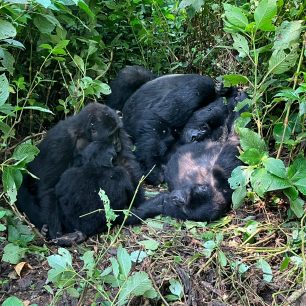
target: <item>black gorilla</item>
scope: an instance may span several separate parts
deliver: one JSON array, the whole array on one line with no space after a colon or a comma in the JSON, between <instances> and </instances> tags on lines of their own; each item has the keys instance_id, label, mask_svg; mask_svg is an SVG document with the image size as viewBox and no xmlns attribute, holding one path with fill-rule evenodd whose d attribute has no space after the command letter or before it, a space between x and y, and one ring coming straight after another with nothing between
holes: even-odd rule
<instances>
[{"instance_id":1,"label":"black gorilla","mask_svg":"<svg viewBox=\"0 0 306 306\"><path fill-rule=\"evenodd\" d=\"M194 142L180 146L177 150L171 157L166 166L165 177L170 192L163 193L141 205L136 213L142 219L160 214L173 217L184 220L207 221L216 220L225 214L230 208L232 191L228 183L228 179L233 169L241 164L240 160L237 158L239 141L233 130L233 124L234 120L237 115L232 110L237 101L245 99L246 95L242 93L232 96L226 105L219 99L214 102L212 107L209 105L198 111L194 115L198 120L191 129L192 118L182 136L186 140L191 140ZM204 126L208 132L211 127L212 120L216 120L214 110L223 110L218 114L219 121L214 123L216 131L209 131L204 138L201 127ZM192 135L186 131L193 131L194 137L184 137ZM202 123L199 117L202 116Z\"/></svg>"},{"instance_id":2,"label":"black gorilla","mask_svg":"<svg viewBox=\"0 0 306 306\"><path fill-rule=\"evenodd\" d=\"M119 72L115 80L110 83L111 90L111 94L107 97L106 102L107 105L114 109L122 111L124 104L133 93L140 87L145 83L155 78L156 77L153 73L146 69L140 66L134 65L136 66L127 66L121 70Z\"/></svg>"},{"instance_id":3,"label":"black gorilla","mask_svg":"<svg viewBox=\"0 0 306 306\"><path fill-rule=\"evenodd\" d=\"M35 175L39 180L27 174L18 193L17 207L28 216L32 223L40 229L47 224L49 238L53 239L72 229L73 223L66 224L67 220L71 220L69 210L73 217L79 212L74 210L74 205L78 206L78 202L74 203L78 197L83 198L78 186L82 186L82 192L86 193L86 187L93 188L94 181L98 174L94 167L95 163L107 170L102 173L100 180L107 191L115 193L107 195L112 199L117 197L116 192L120 194L119 187L123 190L135 189L141 176L139 166L132 154L128 137L122 128L122 124L115 111L104 105L93 103L88 105L77 115L60 122L49 131L44 139L39 145L40 153L28 167L29 172ZM130 190L118 205L128 204L131 199ZM125 174L118 178L118 181L113 181L109 176L112 171L114 176L122 170ZM69 194L71 200L68 204L64 195L65 188L75 191ZM84 210L93 210L89 202L83 202ZM88 223L88 228L92 227L92 232L100 229L94 224ZM73 230L78 230L78 221L76 219ZM140 191L137 200L142 198L142 191ZM109 187L103 184L109 180ZM75 172L75 177L70 174ZM68 209L63 208L67 205ZM93 192L92 189L87 191Z\"/></svg>"},{"instance_id":4,"label":"black gorilla","mask_svg":"<svg viewBox=\"0 0 306 306\"><path fill-rule=\"evenodd\" d=\"M137 159L140 163L144 173L148 173L151 168L155 165L154 169L148 178L148 182L156 185L163 181L163 164L165 163L167 154L169 150L176 141L178 133L184 126L194 111L216 99L217 95L214 82L211 78L205 76L189 74L191 75L168 75L156 78L143 84L125 103L123 109L123 120L125 128L134 141L136 148L135 152Z\"/></svg>"}]
</instances>

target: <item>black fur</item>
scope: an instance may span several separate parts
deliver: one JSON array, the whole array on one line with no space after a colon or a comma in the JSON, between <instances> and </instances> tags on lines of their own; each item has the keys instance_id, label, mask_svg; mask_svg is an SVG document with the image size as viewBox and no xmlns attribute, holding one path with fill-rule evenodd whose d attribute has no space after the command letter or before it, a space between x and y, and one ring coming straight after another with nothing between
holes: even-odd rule
<instances>
[{"instance_id":1,"label":"black fur","mask_svg":"<svg viewBox=\"0 0 306 306\"><path fill-rule=\"evenodd\" d=\"M51 240L58 237L70 230L78 230L80 220L74 218L81 210L90 211L94 210L96 206L90 201L94 191L98 191L96 186L101 183L106 190L115 194L109 194L110 199L117 198L116 193L120 194L120 190L135 189L141 176L140 169L131 151L131 145L127 135L123 130L121 121L115 111L102 104L93 103L88 105L77 115L60 122L49 130L45 138L39 145L40 153L28 166L28 170L40 179L38 180L27 174L18 193L17 207L28 216L32 223L41 229L46 224L48 228L48 235ZM88 222L86 232L91 233L101 230L96 224ZM112 205L127 205L131 199L130 193L118 203L112 203ZM118 177L118 182L109 178L112 171L114 176L122 173L122 178ZM80 201L89 193L87 201ZM99 177L98 169L103 170ZM82 210L78 205L83 205ZM109 179L109 185L105 185ZM141 199L141 191L138 198ZM65 189L70 191L66 193Z\"/></svg>"}]
</instances>

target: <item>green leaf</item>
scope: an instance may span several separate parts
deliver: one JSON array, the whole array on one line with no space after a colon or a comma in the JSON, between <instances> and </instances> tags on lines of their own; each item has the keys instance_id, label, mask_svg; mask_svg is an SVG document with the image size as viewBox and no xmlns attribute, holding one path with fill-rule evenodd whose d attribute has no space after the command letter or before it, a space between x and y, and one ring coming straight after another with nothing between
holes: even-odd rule
<instances>
[{"instance_id":1,"label":"green leaf","mask_svg":"<svg viewBox=\"0 0 306 306\"><path fill-rule=\"evenodd\" d=\"M126 249L121 246L120 245L117 251L117 258L119 265L121 273L123 274L125 278L127 278L131 270L132 263L129 255Z\"/></svg>"},{"instance_id":2,"label":"green leaf","mask_svg":"<svg viewBox=\"0 0 306 306\"><path fill-rule=\"evenodd\" d=\"M300 198L298 197L297 199L293 200L292 201L289 197L290 205L290 207L291 209L298 218L301 218L303 216L304 212L304 201Z\"/></svg>"},{"instance_id":3,"label":"green leaf","mask_svg":"<svg viewBox=\"0 0 306 306\"><path fill-rule=\"evenodd\" d=\"M273 129L273 136L276 142L279 143L282 141L282 138L284 134L284 139L285 141L290 139L291 135L291 129L288 125L286 128L286 131L283 123L276 123ZM285 134L284 132L285 129Z\"/></svg>"},{"instance_id":4,"label":"green leaf","mask_svg":"<svg viewBox=\"0 0 306 306\"><path fill-rule=\"evenodd\" d=\"M84 73L85 71L85 65L83 60L80 56L76 55L74 55L74 62L80 70Z\"/></svg>"},{"instance_id":5,"label":"green leaf","mask_svg":"<svg viewBox=\"0 0 306 306\"><path fill-rule=\"evenodd\" d=\"M184 293L184 289L182 285L178 280L174 279L171 279L169 280L170 284L169 289L172 294L178 296L176 297L182 298Z\"/></svg>"},{"instance_id":6,"label":"green leaf","mask_svg":"<svg viewBox=\"0 0 306 306\"><path fill-rule=\"evenodd\" d=\"M53 16L49 14L44 14L46 15L39 15L34 18L33 22L34 24L41 33L46 34L51 34L51 33L55 28L57 26L61 26L58 20Z\"/></svg>"},{"instance_id":7,"label":"green leaf","mask_svg":"<svg viewBox=\"0 0 306 306\"><path fill-rule=\"evenodd\" d=\"M119 268L119 264L117 260L115 260L117 259L113 257L111 258L110 259L112 267L113 274L116 279L118 279L119 274L120 272Z\"/></svg>"},{"instance_id":8,"label":"green leaf","mask_svg":"<svg viewBox=\"0 0 306 306\"><path fill-rule=\"evenodd\" d=\"M2 40L8 38L15 37L17 33L17 32L14 26L9 22L5 20L1 19L0 20L0 40Z\"/></svg>"},{"instance_id":9,"label":"green leaf","mask_svg":"<svg viewBox=\"0 0 306 306\"><path fill-rule=\"evenodd\" d=\"M26 106L22 107L15 107L16 112L18 110L22 110L26 109L35 110L46 113L53 114L53 115L55 114L51 111L49 109L37 106Z\"/></svg>"},{"instance_id":10,"label":"green leaf","mask_svg":"<svg viewBox=\"0 0 306 306\"><path fill-rule=\"evenodd\" d=\"M245 163L249 165L257 165L261 163L262 159L265 155L265 152L259 151L259 150L255 148L251 148L249 149L248 149L239 156L240 161L241 160Z\"/></svg>"},{"instance_id":11,"label":"green leaf","mask_svg":"<svg viewBox=\"0 0 306 306\"><path fill-rule=\"evenodd\" d=\"M273 52L269 61L269 71L274 74L281 74L287 71L294 66L297 60L299 55L297 51L298 49L298 45L293 46L288 53L283 50L276 50Z\"/></svg>"},{"instance_id":12,"label":"green leaf","mask_svg":"<svg viewBox=\"0 0 306 306\"><path fill-rule=\"evenodd\" d=\"M290 187L288 188L283 190L284 194L290 199L293 200L297 199L298 195L298 190L294 187Z\"/></svg>"},{"instance_id":13,"label":"green leaf","mask_svg":"<svg viewBox=\"0 0 306 306\"><path fill-rule=\"evenodd\" d=\"M223 251L218 251L218 260L220 264L222 267L226 267L227 265L227 259Z\"/></svg>"},{"instance_id":14,"label":"green leaf","mask_svg":"<svg viewBox=\"0 0 306 306\"><path fill-rule=\"evenodd\" d=\"M93 271L95 267L94 252L95 251L86 251L81 258L83 260L84 264L84 269L87 270L87 274L90 278L93 274Z\"/></svg>"},{"instance_id":15,"label":"green leaf","mask_svg":"<svg viewBox=\"0 0 306 306\"><path fill-rule=\"evenodd\" d=\"M84 1L80 0L78 2L79 9L80 7L89 17L93 19L94 17L95 19L95 15Z\"/></svg>"},{"instance_id":16,"label":"green leaf","mask_svg":"<svg viewBox=\"0 0 306 306\"><path fill-rule=\"evenodd\" d=\"M20 262L20 261L24 256L27 249L26 248L22 248L18 246L11 243L10 243L6 245L3 250L2 261L4 261L12 264L16 264Z\"/></svg>"},{"instance_id":17,"label":"green leaf","mask_svg":"<svg viewBox=\"0 0 306 306\"><path fill-rule=\"evenodd\" d=\"M231 189L235 189L239 187L242 187L247 185L247 179L243 170L241 166L238 166L232 171L231 176L228 180Z\"/></svg>"},{"instance_id":18,"label":"green leaf","mask_svg":"<svg viewBox=\"0 0 306 306\"><path fill-rule=\"evenodd\" d=\"M234 209L238 209L243 203L246 196L246 187L244 186L240 187L237 187L239 188L235 189L232 195L233 210Z\"/></svg>"},{"instance_id":19,"label":"green leaf","mask_svg":"<svg viewBox=\"0 0 306 306\"><path fill-rule=\"evenodd\" d=\"M153 239L147 239L149 240L144 240L139 242L139 244L144 246L147 250L151 250L152 251L157 250L157 247L158 249L160 243L157 241Z\"/></svg>"},{"instance_id":20,"label":"green leaf","mask_svg":"<svg viewBox=\"0 0 306 306\"><path fill-rule=\"evenodd\" d=\"M17 221L13 223L8 225L8 241L13 243L22 247L25 246L35 238L35 236L29 227L24 224L23 225L21 221Z\"/></svg>"},{"instance_id":21,"label":"green leaf","mask_svg":"<svg viewBox=\"0 0 306 306\"><path fill-rule=\"evenodd\" d=\"M127 299L133 296L140 296L142 295L146 297L154 298L158 295L154 289L151 281L148 277L147 273L143 272L136 272L131 276L129 277L122 287L119 296L119 305L123 305L126 303Z\"/></svg>"},{"instance_id":22,"label":"green leaf","mask_svg":"<svg viewBox=\"0 0 306 306\"><path fill-rule=\"evenodd\" d=\"M3 66L10 74L11 75L13 75L14 70L14 66L15 60L11 53L5 50L0 48L0 58L2 58L1 62Z\"/></svg>"},{"instance_id":23,"label":"green leaf","mask_svg":"<svg viewBox=\"0 0 306 306\"><path fill-rule=\"evenodd\" d=\"M256 24L256 28L265 31L272 31L274 30L274 26L272 23L273 19L277 13L277 9L276 0L262 0L259 4L255 10L254 15L254 19Z\"/></svg>"},{"instance_id":24,"label":"green leaf","mask_svg":"<svg viewBox=\"0 0 306 306\"><path fill-rule=\"evenodd\" d=\"M77 298L75 299L79 298L80 294L74 287L70 287L66 289L67 293L73 298Z\"/></svg>"},{"instance_id":25,"label":"green leaf","mask_svg":"<svg viewBox=\"0 0 306 306\"><path fill-rule=\"evenodd\" d=\"M190 6L197 12L199 12L204 3L204 0L182 0L180 3L179 8L183 8L190 7Z\"/></svg>"},{"instance_id":26,"label":"green leaf","mask_svg":"<svg viewBox=\"0 0 306 306\"><path fill-rule=\"evenodd\" d=\"M227 74L229 75L224 75L223 78L224 82L224 86L227 87L234 86L240 84L248 84L248 78L242 75L238 74Z\"/></svg>"},{"instance_id":27,"label":"green leaf","mask_svg":"<svg viewBox=\"0 0 306 306\"><path fill-rule=\"evenodd\" d=\"M286 256L283 260L280 266L280 272L282 272L288 268L290 261L290 257Z\"/></svg>"},{"instance_id":28,"label":"green leaf","mask_svg":"<svg viewBox=\"0 0 306 306\"><path fill-rule=\"evenodd\" d=\"M249 55L249 47L247 39L243 36L237 33L233 33L232 36L232 37L234 41L233 46L239 53L239 57L243 58Z\"/></svg>"},{"instance_id":29,"label":"green leaf","mask_svg":"<svg viewBox=\"0 0 306 306\"><path fill-rule=\"evenodd\" d=\"M9 96L9 84L7 79L4 73L0 75L0 106L4 105L4 104L7 100Z\"/></svg>"},{"instance_id":30,"label":"green leaf","mask_svg":"<svg viewBox=\"0 0 306 306\"><path fill-rule=\"evenodd\" d=\"M10 204L12 204L16 202L17 196L17 190L20 186L22 181L22 176L21 171L13 166L7 166L3 167L2 179L4 191L6 192L10 200Z\"/></svg>"},{"instance_id":31,"label":"green leaf","mask_svg":"<svg viewBox=\"0 0 306 306\"><path fill-rule=\"evenodd\" d=\"M298 158L293 161L293 162L289 167L287 173L288 177L293 183L297 181L306 177L306 159L302 157L298 157Z\"/></svg>"},{"instance_id":32,"label":"green leaf","mask_svg":"<svg viewBox=\"0 0 306 306\"><path fill-rule=\"evenodd\" d=\"M261 258L256 263L257 268L261 269L263 273L263 279L268 282L271 282L273 278L272 271L272 270L268 262L265 260Z\"/></svg>"},{"instance_id":33,"label":"green leaf","mask_svg":"<svg viewBox=\"0 0 306 306\"><path fill-rule=\"evenodd\" d=\"M268 158L262 161L264 165L266 170L271 173L281 178L285 178L287 177L286 170L285 166L282 160L273 158Z\"/></svg>"},{"instance_id":34,"label":"green leaf","mask_svg":"<svg viewBox=\"0 0 306 306\"><path fill-rule=\"evenodd\" d=\"M302 26L302 21L300 20L297 20L289 22L287 21L283 21L282 23L276 30L273 48L275 50L283 50L289 48L293 45L298 42L301 34Z\"/></svg>"},{"instance_id":35,"label":"green leaf","mask_svg":"<svg viewBox=\"0 0 306 306\"><path fill-rule=\"evenodd\" d=\"M266 146L264 141L258 134L251 130L247 128L239 128L238 131L238 133L240 137L240 143L243 150L254 148L260 151L261 153L262 151L266 152Z\"/></svg>"},{"instance_id":36,"label":"green leaf","mask_svg":"<svg viewBox=\"0 0 306 306\"><path fill-rule=\"evenodd\" d=\"M21 144L16 147L12 156L12 158L18 161L24 160L27 163L31 162L38 154L39 153L39 149L35 146L28 142L26 142Z\"/></svg>"},{"instance_id":37,"label":"green leaf","mask_svg":"<svg viewBox=\"0 0 306 306\"><path fill-rule=\"evenodd\" d=\"M203 244L203 245L205 249L213 250L215 249L217 245L216 245L215 241L211 240L207 241Z\"/></svg>"},{"instance_id":38,"label":"green leaf","mask_svg":"<svg viewBox=\"0 0 306 306\"><path fill-rule=\"evenodd\" d=\"M2 306L24 306L23 302L18 298L14 296L12 296L8 298L2 303Z\"/></svg>"},{"instance_id":39,"label":"green leaf","mask_svg":"<svg viewBox=\"0 0 306 306\"><path fill-rule=\"evenodd\" d=\"M233 25L242 29L246 29L245 28L248 24L248 20L243 11L239 8L235 6L228 4L223 4L225 12L225 17L226 17L228 22Z\"/></svg>"},{"instance_id":40,"label":"green leaf","mask_svg":"<svg viewBox=\"0 0 306 306\"><path fill-rule=\"evenodd\" d=\"M301 178L303 179L300 179L294 183L294 184L300 192L304 195L306 195L306 178Z\"/></svg>"},{"instance_id":41,"label":"green leaf","mask_svg":"<svg viewBox=\"0 0 306 306\"><path fill-rule=\"evenodd\" d=\"M52 4L51 0L35 0L37 3L41 5L45 8L49 8Z\"/></svg>"},{"instance_id":42,"label":"green leaf","mask_svg":"<svg viewBox=\"0 0 306 306\"><path fill-rule=\"evenodd\" d=\"M130 259L131 257L132 262L137 263L141 263L145 257L146 258L148 256L146 252L144 251L139 250L137 251L133 251L130 255Z\"/></svg>"}]
</instances>

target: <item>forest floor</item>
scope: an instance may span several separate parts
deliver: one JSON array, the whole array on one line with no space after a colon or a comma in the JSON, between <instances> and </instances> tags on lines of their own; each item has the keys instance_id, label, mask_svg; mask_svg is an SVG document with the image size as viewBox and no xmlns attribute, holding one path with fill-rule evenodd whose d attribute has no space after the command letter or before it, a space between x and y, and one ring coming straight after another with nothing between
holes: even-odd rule
<instances>
[{"instance_id":1,"label":"forest floor","mask_svg":"<svg viewBox=\"0 0 306 306\"><path fill-rule=\"evenodd\" d=\"M158 218L149 220L141 226L124 227L118 238L96 267L102 271L110 265L109 258L116 255L118 246L122 245L129 253L136 250L144 250L145 257L132 267L132 271L146 271L159 295L159 299L149 300L141 297L132 299L128 305L209 305L213 306L238 305L304 305L302 285L305 268L304 241L300 239L299 231L305 232L299 221L284 221L286 216L284 204L271 205L267 206L262 203L233 211L221 220L209 224L196 222L179 222L170 218ZM96 298L95 286L88 286L81 295L76 297L55 287L52 283L47 281L48 266L47 255L57 254L58 246L48 245L44 252L36 251L29 252L19 265L14 265L1 261L0 268L0 303L10 296L15 296L22 300L24 305L104 305ZM112 234L114 236L118 228L114 228L111 234L92 237L84 243L68 248L73 258L73 266L77 271L83 264L80 258L86 250L92 250L97 254L106 250ZM175 280L183 286L169 291L170 281ZM31 243L40 247L46 243L37 238ZM114 296L118 290L110 287L106 289ZM0 255L6 243L5 238L0 243ZM151 240L150 244L142 243Z\"/></svg>"}]
</instances>

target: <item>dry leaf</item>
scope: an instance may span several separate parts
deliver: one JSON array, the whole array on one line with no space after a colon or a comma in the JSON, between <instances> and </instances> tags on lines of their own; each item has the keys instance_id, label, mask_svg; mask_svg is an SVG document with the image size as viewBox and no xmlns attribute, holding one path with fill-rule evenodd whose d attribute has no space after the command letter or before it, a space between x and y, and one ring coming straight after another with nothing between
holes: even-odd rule
<instances>
[{"instance_id":1,"label":"dry leaf","mask_svg":"<svg viewBox=\"0 0 306 306\"><path fill-rule=\"evenodd\" d=\"M14 268L18 276L20 277L21 275L22 270L27 269L32 269L32 267L26 262L21 262L17 264Z\"/></svg>"}]
</instances>

